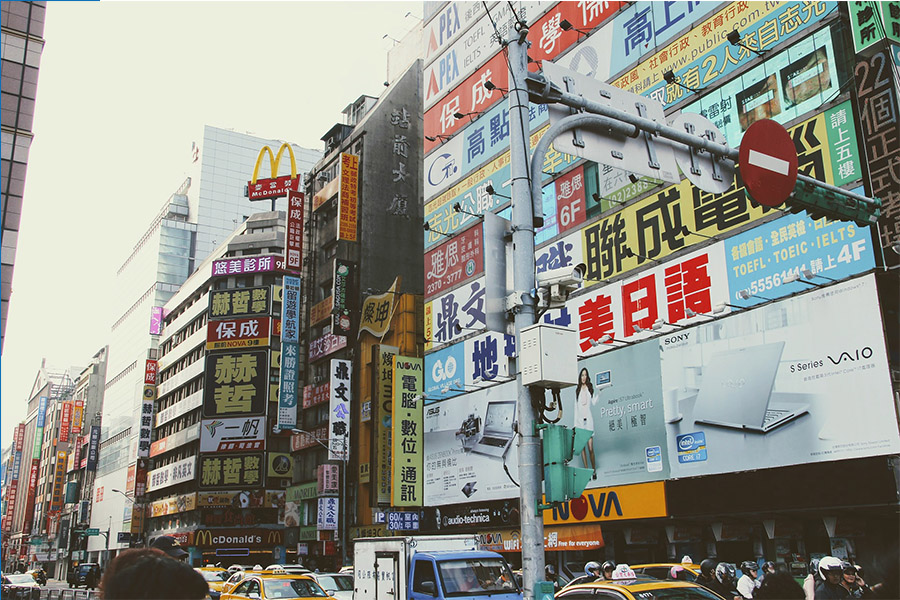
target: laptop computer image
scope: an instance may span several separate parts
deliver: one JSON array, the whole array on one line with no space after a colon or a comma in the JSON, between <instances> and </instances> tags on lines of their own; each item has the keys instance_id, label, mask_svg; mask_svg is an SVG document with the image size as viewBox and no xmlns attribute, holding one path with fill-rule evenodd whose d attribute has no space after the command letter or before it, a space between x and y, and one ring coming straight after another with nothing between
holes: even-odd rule
<instances>
[{"instance_id":1,"label":"laptop computer image","mask_svg":"<svg viewBox=\"0 0 900 600\"><path fill-rule=\"evenodd\" d=\"M772 343L722 352L714 355L703 371L703 378L694 409L694 422L766 433L808 412L809 404L773 402L773 389L785 342Z\"/></svg>"},{"instance_id":2,"label":"laptop computer image","mask_svg":"<svg viewBox=\"0 0 900 600\"><path fill-rule=\"evenodd\" d=\"M471 451L494 457L503 458L508 450L515 435L514 426L516 411L516 401L492 401L487 405L481 437Z\"/></svg>"}]
</instances>

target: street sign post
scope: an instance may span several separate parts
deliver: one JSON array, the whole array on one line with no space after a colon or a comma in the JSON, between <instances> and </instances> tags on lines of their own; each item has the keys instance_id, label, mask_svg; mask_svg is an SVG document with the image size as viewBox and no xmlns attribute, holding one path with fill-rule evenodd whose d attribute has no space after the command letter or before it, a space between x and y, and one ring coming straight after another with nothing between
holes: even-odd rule
<instances>
[{"instance_id":1,"label":"street sign post","mask_svg":"<svg viewBox=\"0 0 900 600\"><path fill-rule=\"evenodd\" d=\"M94 536L99 535L99 528L88 528L84 533L88 536Z\"/></svg>"},{"instance_id":2,"label":"street sign post","mask_svg":"<svg viewBox=\"0 0 900 600\"><path fill-rule=\"evenodd\" d=\"M763 119L754 122L747 130L742 139L739 151L739 168L747 193L760 205L774 207L783 204L793 191L798 177L798 155L791 136L782 125L771 119Z\"/></svg>"}]
</instances>

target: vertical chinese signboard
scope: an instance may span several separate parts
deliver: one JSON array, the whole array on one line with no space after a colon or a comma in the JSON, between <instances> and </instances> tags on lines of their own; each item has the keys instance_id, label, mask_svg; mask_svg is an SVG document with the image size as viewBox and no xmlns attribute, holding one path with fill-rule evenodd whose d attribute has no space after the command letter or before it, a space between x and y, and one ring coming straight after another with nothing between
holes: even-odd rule
<instances>
[{"instance_id":1,"label":"vertical chinese signboard","mask_svg":"<svg viewBox=\"0 0 900 600\"><path fill-rule=\"evenodd\" d=\"M391 452L392 430L391 426L393 395L393 365L394 357L400 352L398 347L383 345L373 346L373 360L375 381L373 387L375 391L373 414L373 421L375 430L373 436L374 448L373 455L375 459L375 499L377 505L391 505Z\"/></svg>"},{"instance_id":2,"label":"vertical chinese signboard","mask_svg":"<svg viewBox=\"0 0 900 600\"><path fill-rule=\"evenodd\" d=\"M138 457L143 458L149 457L152 436L154 404L156 399L156 389L158 369L158 363L154 360L147 360L145 364L145 374L141 407L140 426L138 440Z\"/></svg>"},{"instance_id":3,"label":"vertical chinese signboard","mask_svg":"<svg viewBox=\"0 0 900 600\"><path fill-rule=\"evenodd\" d=\"M298 375L300 304L301 278L285 275L283 281L282 322L281 345L281 361L278 404L277 427L281 429L291 429L297 426L297 408L298 402L297 385Z\"/></svg>"},{"instance_id":4,"label":"vertical chinese signboard","mask_svg":"<svg viewBox=\"0 0 900 600\"><path fill-rule=\"evenodd\" d=\"M352 363L348 360L332 359L330 363L330 391L331 397L329 419L329 434L328 439L330 460L347 460L349 451L350 417L349 409L352 397L351 386Z\"/></svg>"},{"instance_id":5,"label":"vertical chinese signboard","mask_svg":"<svg viewBox=\"0 0 900 600\"><path fill-rule=\"evenodd\" d=\"M423 494L423 407L424 401L422 396L424 359L397 355L394 359L392 421L393 429L391 505L396 506L422 506Z\"/></svg>"},{"instance_id":6,"label":"vertical chinese signboard","mask_svg":"<svg viewBox=\"0 0 900 600\"><path fill-rule=\"evenodd\" d=\"M357 241L357 212L358 190L358 175L359 157L351 154L341 154L341 164L340 185L338 205L338 223L337 240Z\"/></svg>"},{"instance_id":7,"label":"vertical chinese signboard","mask_svg":"<svg viewBox=\"0 0 900 600\"><path fill-rule=\"evenodd\" d=\"M74 405L74 401L66 401L62 403L59 434L59 442L69 442L72 423L72 417Z\"/></svg>"},{"instance_id":8,"label":"vertical chinese signboard","mask_svg":"<svg viewBox=\"0 0 900 600\"><path fill-rule=\"evenodd\" d=\"M30 471L26 501L25 513L23 522L26 529L30 527L32 518L34 515L35 497L40 467L40 462L48 400L47 396L41 396L40 398L33 443L32 452L32 459Z\"/></svg>"},{"instance_id":9,"label":"vertical chinese signboard","mask_svg":"<svg viewBox=\"0 0 900 600\"><path fill-rule=\"evenodd\" d=\"M351 331L351 312L354 305L355 295L353 283L355 264L341 259L335 259L333 275L332 316L331 333L336 336L348 336Z\"/></svg>"},{"instance_id":10,"label":"vertical chinese signboard","mask_svg":"<svg viewBox=\"0 0 900 600\"><path fill-rule=\"evenodd\" d=\"M294 190L288 190L288 209L286 225L286 265L288 269L300 269L302 265L303 226L304 220L304 193Z\"/></svg>"}]
</instances>

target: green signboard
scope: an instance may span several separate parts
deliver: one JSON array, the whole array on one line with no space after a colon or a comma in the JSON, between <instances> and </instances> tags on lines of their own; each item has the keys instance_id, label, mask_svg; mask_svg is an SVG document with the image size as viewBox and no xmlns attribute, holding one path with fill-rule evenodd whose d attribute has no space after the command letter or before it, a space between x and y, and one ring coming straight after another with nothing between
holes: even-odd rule
<instances>
[{"instance_id":1,"label":"green signboard","mask_svg":"<svg viewBox=\"0 0 900 600\"><path fill-rule=\"evenodd\" d=\"M94 536L99 535L99 529L97 528L90 528L85 531L86 536Z\"/></svg>"},{"instance_id":2,"label":"green signboard","mask_svg":"<svg viewBox=\"0 0 900 600\"><path fill-rule=\"evenodd\" d=\"M856 132L851 105L848 101L828 110L825 115L825 120L834 179L834 185L841 186L860 179L862 172L859 158Z\"/></svg>"},{"instance_id":3,"label":"green signboard","mask_svg":"<svg viewBox=\"0 0 900 600\"><path fill-rule=\"evenodd\" d=\"M857 1L848 3L855 50L857 54L886 37L891 41L900 43L900 0L892 0L887 2Z\"/></svg>"}]
</instances>

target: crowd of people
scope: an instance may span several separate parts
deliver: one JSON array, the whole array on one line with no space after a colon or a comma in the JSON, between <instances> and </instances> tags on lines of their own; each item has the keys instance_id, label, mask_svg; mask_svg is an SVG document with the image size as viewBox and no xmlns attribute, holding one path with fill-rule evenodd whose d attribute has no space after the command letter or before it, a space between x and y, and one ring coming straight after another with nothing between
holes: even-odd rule
<instances>
[{"instance_id":1,"label":"crowd of people","mask_svg":"<svg viewBox=\"0 0 900 600\"><path fill-rule=\"evenodd\" d=\"M832 600L850 598L870 598L891 597L882 595L882 583L870 586L865 581L863 568L850 562L829 556L818 559L813 559L809 566L809 573L802 585L786 570L777 568L775 562L767 561L761 567L757 561L743 561L740 566L741 576L737 577L737 565L708 558L700 562L700 571L694 582L729 600L794 600ZM609 560L601 564L592 560L585 565L585 574L572 580L568 585L573 585L615 579L616 564ZM668 578L674 580L689 580L693 578L689 567L693 564L691 558L686 556L680 565L671 566ZM552 581L559 590L559 579L553 565L547 565L545 569L545 580Z\"/></svg>"}]
</instances>

